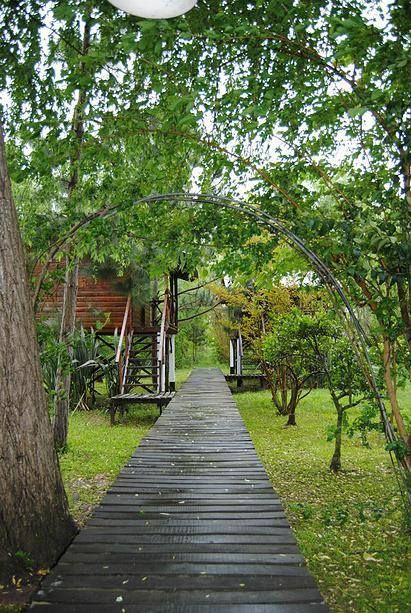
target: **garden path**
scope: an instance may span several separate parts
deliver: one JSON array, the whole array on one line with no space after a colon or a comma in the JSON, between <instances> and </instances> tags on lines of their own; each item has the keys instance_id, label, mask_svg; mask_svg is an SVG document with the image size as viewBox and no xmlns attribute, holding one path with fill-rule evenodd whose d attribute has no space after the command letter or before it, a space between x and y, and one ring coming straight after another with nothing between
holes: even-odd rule
<instances>
[{"instance_id":1,"label":"garden path","mask_svg":"<svg viewBox=\"0 0 411 613\"><path fill-rule=\"evenodd\" d=\"M166 409L125 466L86 526L79 534L42 585L31 606L34 611L69 613L131 613L144 611L183 612L312 613L327 612L315 582L307 569L284 513L281 502L273 490L223 376L219 369L196 369Z\"/></svg>"}]
</instances>

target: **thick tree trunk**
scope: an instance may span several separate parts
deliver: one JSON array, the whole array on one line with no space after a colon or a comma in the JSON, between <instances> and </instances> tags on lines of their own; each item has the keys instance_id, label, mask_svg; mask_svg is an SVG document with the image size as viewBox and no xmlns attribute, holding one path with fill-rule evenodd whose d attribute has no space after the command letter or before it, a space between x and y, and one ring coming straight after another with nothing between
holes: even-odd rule
<instances>
[{"instance_id":1,"label":"thick tree trunk","mask_svg":"<svg viewBox=\"0 0 411 613\"><path fill-rule=\"evenodd\" d=\"M23 249L13 200L5 157L3 134L0 126L0 579L5 582L16 564L15 553L20 550L31 555L36 564L47 567L54 562L71 540L75 529L69 513L54 446L43 383L29 287L26 277Z\"/></svg>"},{"instance_id":2,"label":"thick tree trunk","mask_svg":"<svg viewBox=\"0 0 411 613\"><path fill-rule=\"evenodd\" d=\"M67 262L62 314L60 334L60 342L65 344L70 364L71 364L73 356L72 336L75 328L76 309L78 280L78 261L75 261L72 266ZM54 437L56 449L64 449L67 443L70 401L71 371L69 368L65 369L59 366L56 378L56 394L54 424Z\"/></svg>"},{"instance_id":3,"label":"thick tree trunk","mask_svg":"<svg viewBox=\"0 0 411 613\"><path fill-rule=\"evenodd\" d=\"M341 457L342 435L342 430L343 418L344 410L340 407L336 407L337 413L337 423L335 440L335 444L334 453L331 460L330 466L330 470L337 474L341 469Z\"/></svg>"}]
</instances>

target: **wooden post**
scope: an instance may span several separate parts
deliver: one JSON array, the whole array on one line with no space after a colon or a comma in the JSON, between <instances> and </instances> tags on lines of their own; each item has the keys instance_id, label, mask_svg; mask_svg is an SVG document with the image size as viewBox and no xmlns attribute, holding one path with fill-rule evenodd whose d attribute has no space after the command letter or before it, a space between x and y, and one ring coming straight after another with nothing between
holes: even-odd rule
<instances>
[{"instance_id":1,"label":"wooden post","mask_svg":"<svg viewBox=\"0 0 411 613\"><path fill-rule=\"evenodd\" d=\"M237 373L236 371L237 377L237 387L242 387L243 382L242 375L243 374L242 369L242 340L240 335L236 340L236 363Z\"/></svg>"},{"instance_id":2,"label":"wooden post","mask_svg":"<svg viewBox=\"0 0 411 613\"><path fill-rule=\"evenodd\" d=\"M175 374L175 335L171 335L170 339L169 358L169 385L170 391L175 391L176 387L175 383L176 379Z\"/></svg>"},{"instance_id":3,"label":"wooden post","mask_svg":"<svg viewBox=\"0 0 411 613\"><path fill-rule=\"evenodd\" d=\"M171 338L167 336L166 335L165 342L165 352L164 350L165 356L164 355L165 363L165 382L164 389L166 392L170 391L170 378L169 380L170 372L170 354Z\"/></svg>"},{"instance_id":4,"label":"wooden post","mask_svg":"<svg viewBox=\"0 0 411 613\"><path fill-rule=\"evenodd\" d=\"M160 337L160 333L156 333L156 342L157 364L157 393L161 393L162 383L162 369L161 352Z\"/></svg>"},{"instance_id":5,"label":"wooden post","mask_svg":"<svg viewBox=\"0 0 411 613\"><path fill-rule=\"evenodd\" d=\"M236 373L238 376L242 376L242 352L241 341L241 337L236 338L236 349L237 353L236 358L236 363L237 369Z\"/></svg>"},{"instance_id":6,"label":"wooden post","mask_svg":"<svg viewBox=\"0 0 411 613\"><path fill-rule=\"evenodd\" d=\"M230 339L229 341L230 355L230 365L229 363L230 369L230 374L235 374L235 356L234 347L235 339Z\"/></svg>"}]
</instances>

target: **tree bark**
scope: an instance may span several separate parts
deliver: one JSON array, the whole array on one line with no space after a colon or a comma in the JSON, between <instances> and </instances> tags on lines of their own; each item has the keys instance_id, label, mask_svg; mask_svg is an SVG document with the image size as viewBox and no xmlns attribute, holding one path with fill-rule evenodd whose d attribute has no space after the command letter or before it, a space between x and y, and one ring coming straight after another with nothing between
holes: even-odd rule
<instances>
[{"instance_id":1,"label":"tree bark","mask_svg":"<svg viewBox=\"0 0 411 613\"><path fill-rule=\"evenodd\" d=\"M16 565L15 553L20 550L30 554L36 565L51 566L73 537L75 528L68 511L68 507L54 446L42 376L29 285L26 277L24 255L10 183L5 155L3 133L0 125L0 402L0 579L6 582Z\"/></svg>"},{"instance_id":2,"label":"tree bark","mask_svg":"<svg viewBox=\"0 0 411 613\"><path fill-rule=\"evenodd\" d=\"M297 426L296 422L295 409L296 408L294 405L294 407L291 411L288 416L287 424L285 425L290 426Z\"/></svg>"},{"instance_id":3,"label":"tree bark","mask_svg":"<svg viewBox=\"0 0 411 613\"><path fill-rule=\"evenodd\" d=\"M290 400L287 407L288 417L287 426L296 426L296 416L295 416L297 404L298 404L299 388L298 382L293 378L291 381L291 395Z\"/></svg>"},{"instance_id":4,"label":"tree bark","mask_svg":"<svg viewBox=\"0 0 411 613\"><path fill-rule=\"evenodd\" d=\"M334 453L331 460L330 466L330 470L337 474L341 469L341 457L342 435L342 430L343 418L344 410L340 407L336 406L337 414L337 423L335 440L335 444Z\"/></svg>"}]
</instances>

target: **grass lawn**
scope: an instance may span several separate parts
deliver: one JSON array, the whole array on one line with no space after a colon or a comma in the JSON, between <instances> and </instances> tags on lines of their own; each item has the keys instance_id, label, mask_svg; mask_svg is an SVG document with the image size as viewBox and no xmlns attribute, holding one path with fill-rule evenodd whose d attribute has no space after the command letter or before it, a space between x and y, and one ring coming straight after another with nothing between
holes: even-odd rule
<instances>
[{"instance_id":1,"label":"grass lawn","mask_svg":"<svg viewBox=\"0 0 411 613\"><path fill-rule=\"evenodd\" d=\"M79 525L83 525L85 521L135 449L140 441L151 427L158 415L158 409L149 405L142 407L132 407L116 426L110 427L108 414L98 411L75 412L70 418L68 446L66 452L60 456L60 463L71 512L75 520Z\"/></svg>"},{"instance_id":2,"label":"grass lawn","mask_svg":"<svg viewBox=\"0 0 411 613\"><path fill-rule=\"evenodd\" d=\"M276 416L268 392L236 393L235 397L255 445L275 488L284 502L287 514L309 566L319 583L321 591L332 611L344 613L351 611L389 613L410 611L411 589L409 538L405 533L399 493L388 454L385 450L382 435L373 432L369 438L371 449L364 448L358 439L345 439L342 452L343 472L337 476L329 472L328 467L333 451L333 442L326 441L326 426L335 422L334 410L326 390L314 390L297 408L297 427L284 427L285 418ZM402 405L411 408L411 389L401 394Z\"/></svg>"},{"instance_id":3,"label":"grass lawn","mask_svg":"<svg viewBox=\"0 0 411 613\"><path fill-rule=\"evenodd\" d=\"M60 463L71 512L75 520L81 527L84 523L139 443L155 422L159 415L159 411L156 405L135 405L130 407L126 415L118 418L118 422L114 428L110 426L108 414L101 411L79 411L71 414L70 419L68 447L65 453L60 456ZM189 369L183 369L176 372L176 386L178 390L190 373Z\"/></svg>"}]
</instances>

